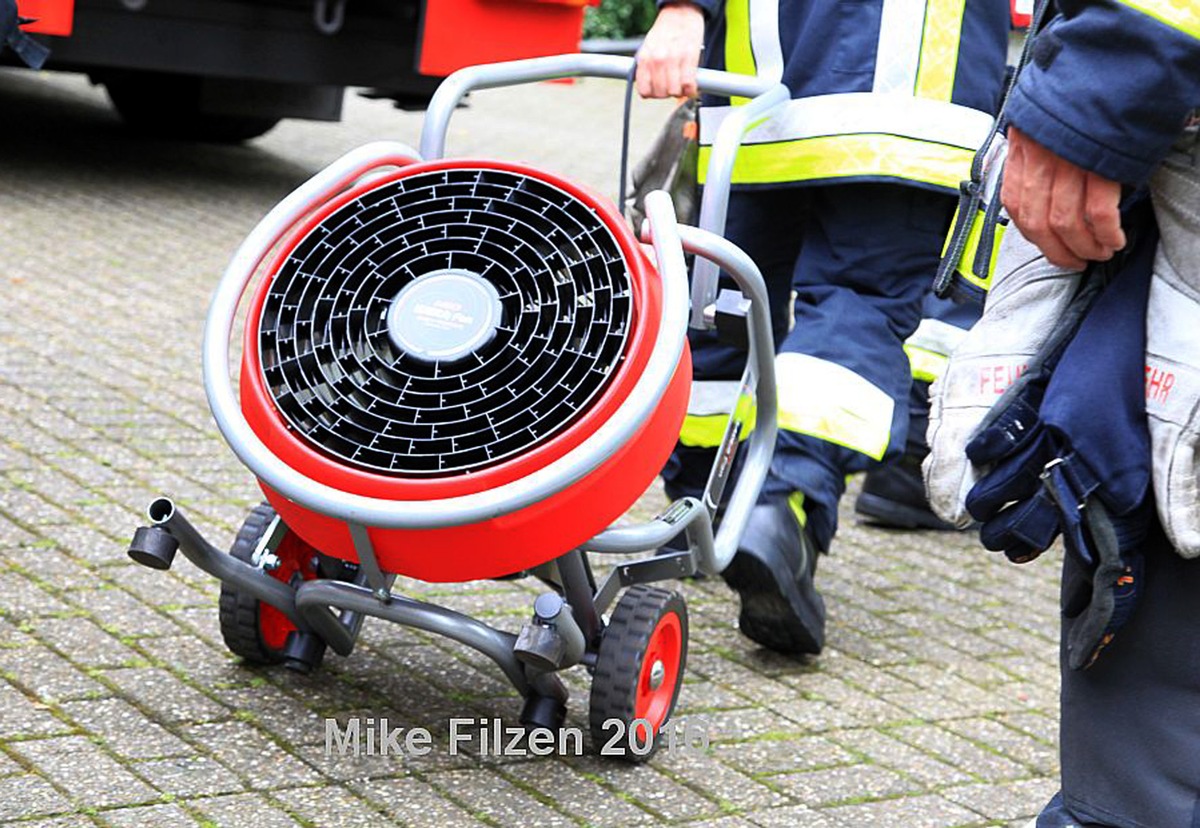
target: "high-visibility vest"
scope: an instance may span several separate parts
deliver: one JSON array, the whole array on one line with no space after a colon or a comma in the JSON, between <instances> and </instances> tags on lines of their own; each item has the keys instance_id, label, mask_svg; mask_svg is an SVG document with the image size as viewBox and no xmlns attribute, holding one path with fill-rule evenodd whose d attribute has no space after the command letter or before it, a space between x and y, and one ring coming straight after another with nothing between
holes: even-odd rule
<instances>
[{"instance_id":1,"label":"high-visibility vest","mask_svg":"<svg viewBox=\"0 0 1200 828\"><path fill-rule=\"evenodd\" d=\"M726 0L722 13L713 18L707 64L711 67L783 81L793 96L781 112L754 127L746 136L734 167L734 183L771 185L793 182L895 181L954 192L969 172L972 156L990 130L1004 82L1009 12L1004 0ZM725 116L745 99L706 97L700 114L701 171L705 170L711 145Z\"/></svg>"}]
</instances>

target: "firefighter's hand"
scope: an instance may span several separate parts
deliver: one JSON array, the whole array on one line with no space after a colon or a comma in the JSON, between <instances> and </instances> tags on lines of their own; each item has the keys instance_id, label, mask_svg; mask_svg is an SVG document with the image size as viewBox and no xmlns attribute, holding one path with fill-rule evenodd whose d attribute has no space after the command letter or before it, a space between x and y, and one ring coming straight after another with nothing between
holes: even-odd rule
<instances>
[{"instance_id":1,"label":"firefighter's hand","mask_svg":"<svg viewBox=\"0 0 1200 828\"><path fill-rule=\"evenodd\" d=\"M639 94L644 98L689 97L698 94L696 77L703 43L705 23L704 14L700 7L686 0L662 6L638 53L636 84Z\"/></svg>"},{"instance_id":2,"label":"firefighter's hand","mask_svg":"<svg viewBox=\"0 0 1200 828\"><path fill-rule=\"evenodd\" d=\"M1008 130L1008 151L1001 194L1002 202L1022 234L1039 248L1049 261L1058 266L1079 270L1089 261L1106 261L1126 244L1118 208L1121 190L1120 184L1074 165L1010 126Z\"/></svg>"}]
</instances>

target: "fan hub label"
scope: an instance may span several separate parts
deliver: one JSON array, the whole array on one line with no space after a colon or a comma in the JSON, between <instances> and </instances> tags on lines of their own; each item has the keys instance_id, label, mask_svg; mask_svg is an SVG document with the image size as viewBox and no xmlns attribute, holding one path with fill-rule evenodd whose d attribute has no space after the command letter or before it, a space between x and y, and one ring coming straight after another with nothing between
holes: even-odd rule
<instances>
[{"instance_id":1,"label":"fan hub label","mask_svg":"<svg viewBox=\"0 0 1200 828\"><path fill-rule=\"evenodd\" d=\"M492 284L478 275L465 270L447 269L423 275L405 286L397 295L388 311L387 323L389 337L394 345L405 353L428 362L456 360L475 352L493 339L502 320L502 308L499 295Z\"/></svg>"}]
</instances>

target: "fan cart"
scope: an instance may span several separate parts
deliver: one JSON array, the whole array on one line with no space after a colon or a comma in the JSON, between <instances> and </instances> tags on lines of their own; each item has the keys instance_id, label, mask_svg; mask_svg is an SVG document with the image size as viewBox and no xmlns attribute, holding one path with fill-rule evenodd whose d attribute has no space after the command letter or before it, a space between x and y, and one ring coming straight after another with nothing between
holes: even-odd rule
<instances>
[{"instance_id":1,"label":"fan cart","mask_svg":"<svg viewBox=\"0 0 1200 828\"><path fill-rule=\"evenodd\" d=\"M677 224L671 199L661 191L646 198L648 246L641 245L612 203L559 177L511 162L443 158L448 118L468 90L582 75L627 79L633 61L615 56L568 55L473 67L453 73L439 88L426 115L419 153L397 143L371 143L347 154L291 193L262 220L236 252L213 296L203 338L203 379L215 422L237 456L257 476L268 502L252 510L228 553L206 542L168 497L154 500L128 551L135 561L156 569L169 569L176 551L222 582L219 619L226 644L248 662L312 670L328 648L347 657L367 616L447 636L494 660L523 697L522 724L555 728L563 723L568 692L556 673L579 664L592 673L589 719L594 745L604 745L606 721L658 732L671 714L681 686L687 651L687 610L681 594L656 584L697 573L718 574L733 557L770 462L775 436L776 393L766 289L754 262L721 236L734 157L744 132L788 98L784 87L745 76L702 70L698 79L704 91L755 98L725 121L713 149L700 217L701 229ZM652 483L675 442L688 401L691 373L687 326L713 327L718 269L726 271L750 302L745 320L750 352L740 392L756 399L757 421L715 535L713 520L741 434L742 422L731 416L703 501L684 497L647 524L610 528ZM396 576L459 583L527 572L547 585L524 626L515 634L392 590ZM688 551L622 561L599 583L588 555L653 551L686 532ZM240 299L250 289L237 394L230 373L231 339ZM684 251L697 255L690 289Z\"/></svg>"}]
</instances>

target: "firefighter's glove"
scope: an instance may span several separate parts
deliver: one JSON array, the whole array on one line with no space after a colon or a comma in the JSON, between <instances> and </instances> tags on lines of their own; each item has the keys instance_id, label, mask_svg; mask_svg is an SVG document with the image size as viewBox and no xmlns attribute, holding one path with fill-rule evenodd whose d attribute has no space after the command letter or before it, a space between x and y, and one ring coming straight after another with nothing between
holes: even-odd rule
<instances>
[{"instance_id":1,"label":"firefighter's glove","mask_svg":"<svg viewBox=\"0 0 1200 828\"><path fill-rule=\"evenodd\" d=\"M922 465L931 506L942 519L962 529L973 521L966 507L966 496L988 469L971 463L964 448L985 424L990 410L1020 382L1031 361L1062 328L1062 319L1080 285L1080 275L1053 266L1012 227L1001 241L993 284L981 319L973 326L951 356L946 372L932 386L928 438L930 453Z\"/></svg>"},{"instance_id":2,"label":"firefighter's glove","mask_svg":"<svg viewBox=\"0 0 1200 828\"><path fill-rule=\"evenodd\" d=\"M1133 613L1140 595L1143 570L1143 556L1139 551L1153 522L1153 507L1149 500L1129 515L1113 518L1099 498L1092 494L1080 504L1071 500L1060 505L1074 512L1078 530L1064 531L1065 552L1061 593L1061 607L1065 623L1065 644L1068 667L1075 670L1086 669L1094 664L1104 648L1111 644ZM1047 480L1047 491L1054 491L1055 484Z\"/></svg>"},{"instance_id":3,"label":"firefighter's glove","mask_svg":"<svg viewBox=\"0 0 1200 828\"><path fill-rule=\"evenodd\" d=\"M1172 154L1150 181L1161 240L1154 260L1149 302L1146 351L1146 409L1152 452L1152 478L1161 522L1173 547L1186 558L1200 557L1200 363L1200 274L1195 266L1200 259L1200 219L1195 206L1200 198L1200 184L1188 158L1181 169Z\"/></svg>"},{"instance_id":4,"label":"firefighter's glove","mask_svg":"<svg viewBox=\"0 0 1200 828\"><path fill-rule=\"evenodd\" d=\"M966 454L975 467L988 469L968 493L965 504L970 515L981 523L980 538L986 549L1004 552L1011 561L1022 563L1032 560L1042 553L1058 535L1058 516L1053 504L1042 493L1041 476L1045 467L1055 456L1055 447L1051 437L1037 416L1044 389L1044 382L1026 383L1006 398L1004 406L967 445Z\"/></svg>"}]
</instances>

